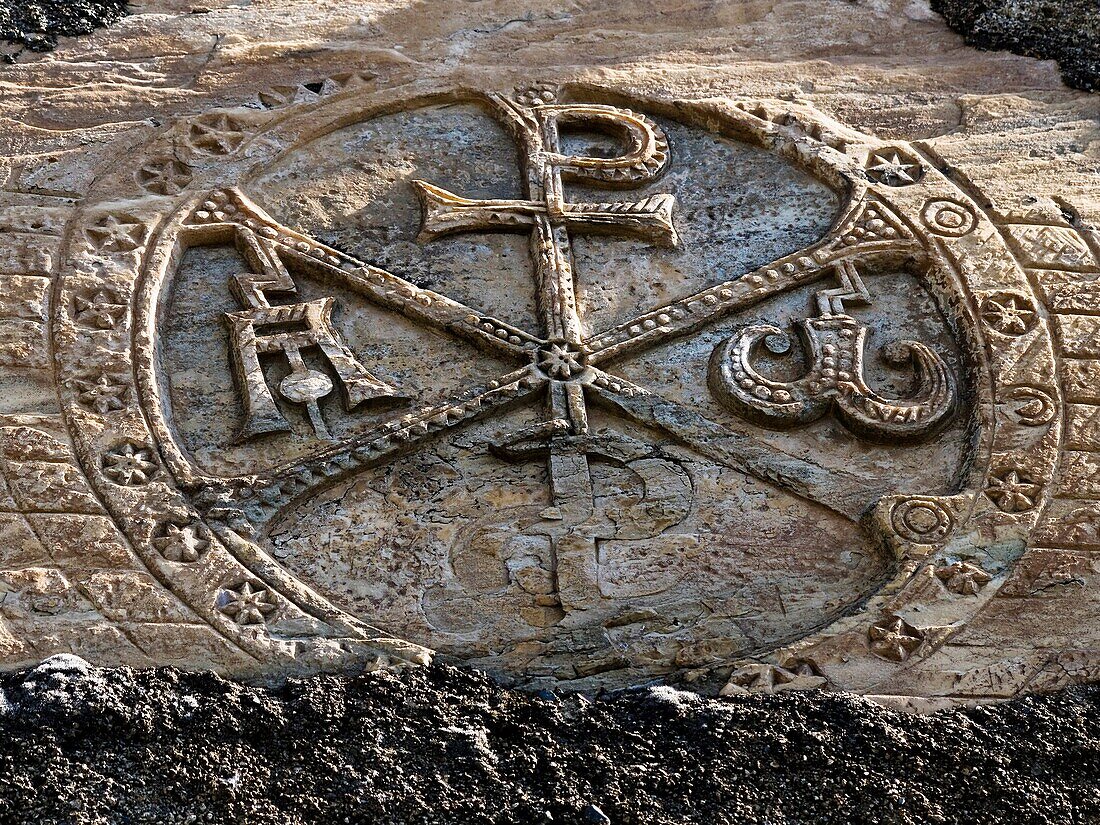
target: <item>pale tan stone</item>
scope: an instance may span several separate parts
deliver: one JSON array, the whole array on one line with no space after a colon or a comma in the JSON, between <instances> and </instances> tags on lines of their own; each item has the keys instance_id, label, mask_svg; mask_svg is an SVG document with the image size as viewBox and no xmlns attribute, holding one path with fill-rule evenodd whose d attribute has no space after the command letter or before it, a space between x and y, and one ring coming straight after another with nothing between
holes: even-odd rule
<instances>
[{"instance_id":1,"label":"pale tan stone","mask_svg":"<svg viewBox=\"0 0 1100 825\"><path fill-rule=\"evenodd\" d=\"M1094 679L1100 654L1096 553L1100 548L1100 184L1096 180L1097 99L1063 88L1052 65L966 49L921 2L779 3L524 4L278 2L248 7L147 2L113 28L6 69L0 138L0 664L13 668L53 652L75 652L100 664L173 664L249 675L412 664L439 654L524 682L586 688L668 677L729 694L830 687L920 711Z\"/></svg>"}]
</instances>

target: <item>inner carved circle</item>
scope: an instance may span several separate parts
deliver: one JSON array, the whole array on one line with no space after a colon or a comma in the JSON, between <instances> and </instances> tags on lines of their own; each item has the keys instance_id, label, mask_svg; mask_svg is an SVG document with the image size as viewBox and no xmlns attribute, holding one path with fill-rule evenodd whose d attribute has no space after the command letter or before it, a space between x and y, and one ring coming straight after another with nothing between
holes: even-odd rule
<instances>
[{"instance_id":1,"label":"inner carved circle","mask_svg":"<svg viewBox=\"0 0 1100 825\"><path fill-rule=\"evenodd\" d=\"M937 234L950 237L960 237L972 231L976 224L976 219L970 208L963 204L952 200L933 200L926 204L921 214L922 219L926 226Z\"/></svg>"},{"instance_id":2,"label":"inner carved circle","mask_svg":"<svg viewBox=\"0 0 1100 825\"><path fill-rule=\"evenodd\" d=\"M905 524L915 532L922 534L927 534L933 531L940 522L935 511L930 506L913 506L905 516Z\"/></svg>"},{"instance_id":3,"label":"inner carved circle","mask_svg":"<svg viewBox=\"0 0 1100 825\"><path fill-rule=\"evenodd\" d=\"M896 504L892 517L892 523L895 530L901 537L909 540L926 542L940 540L949 533L953 525L953 519L944 507L937 502L927 499L910 499Z\"/></svg>"},{"instance_id":4,"label":"inner carved circle","mask_svg":"<svg viewBox=\"0 0 1100 825\"><path fill-rule=\"evenodd\" d=\"M392 116L354 127L308 155L309 176L273 172L249 184L248 197L277 213L273 222L245 204L203 202L197 220L242 225L248 268L233 250L192 249L174 289L171 319L180 319L169 359L181 383L196 377L208 393L209 368L189 372L200 331L228 316L253 325L239 336L245 344L259 328L263 361L251 385L223 378L208 422L189 403L177 405L182 430L208 461L263 471L268 451L309 463L320 438L337 444L312 476L340 483L280 514L258 538L285 569L342 608L400 637L507 672L571 679L621 672L656 673L770 649L871 594L887 573L879 546L861 532L853 488L872 487L871 497L917 490L935 495L959 452L953 444L920 444L902 457L831 443L829 417L789 431L752 430L706 389L707 360L719 341L751 320L723 308L747 299L733 275L746 270L742 226L750 226L754 259L780 262L745 283L792 283L761 315L799 322L808 306L833 319L872 295L874 310L859 319L888 355L910 352L887 343L900 326L945 353L953 346L931 299L913 288L911 272L873 269L836 268L803 285L794 276L814 262L794 252L816 242L838 202L812 179L750 148L670 124L686 177L661 179L643 168L627 195L569 178L570 226L595 218L630 227L643 218L653 225L646 233L549 233L567 264L552 272L561 300L515 288L517 264L528 256L526 233L550 212L543 195L522 190L528 174L508 183L516 147L465 111L448 108ZM754 398L787 405L809 357L802 340L784 332L766 336L759 355L778 390L754 384ZM266 425L281 434L265 441L220 443L234 423L223 411L251 386L254 394L278 387ZM359 455L328 457L392 418L405 454L392 461L383 438L362 449L377 466L337 478ZM825 474L842 469L851 489L784 490L807 453ZM951 519L934 504L919 504L898 518L902 531L935 537ZM367 279L313 278L301 255L360 274L345 247L379 268ZM742 197L721 198L745 184L764 188L782 217L740 215ZM883 369L877 359L860 367L885 398L904 398L909 375ZM364 175L340 156L350 145L383 169L391 167L393 150L408 159L407 176ZM856 375L827 345L819 375L836 383ZM864 221L878 243L901 233L883 207ZM271 224L335 228L324 247ZM485 177L470 174L463 153L440 154L439 142L459 135ZM265 327L292 307L306 328L273 332ZM744 442L769 458L743 463L736 454ZM710 325L686 336L685 308ZM584 157L583 149L563 144L561 157ZM807 394L829 400L826 382ZM855 327L838 332L841 341L855 340ZM880 478L905 478L900 490ZM279 193L292 180L296 197Z\"/></svg>"}]
</instances>

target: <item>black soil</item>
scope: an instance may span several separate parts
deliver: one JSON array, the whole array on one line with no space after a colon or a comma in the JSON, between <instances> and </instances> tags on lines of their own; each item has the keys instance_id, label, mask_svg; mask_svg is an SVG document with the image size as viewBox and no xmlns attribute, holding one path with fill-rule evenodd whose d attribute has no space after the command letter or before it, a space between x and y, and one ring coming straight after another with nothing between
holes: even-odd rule
<instances>
[{"instance_id":1,"label":"black soil","mask_svg":"<svg viewBox=\"0 0 1100 825\"><path fill-rule=\"evenodd\" d=\"M49 51L57 46L58 37L86 35L100 27L111 25L126 14L126 0L0 0L0 41L5 41L19 48L40 52ZM15 55L5 55L9 61L14 59Z\"/></svg>"},{"instance_id":2,"label":"black soil","mask_svg":"<svg viewBox=\"0 0 1100 825\"><path fill-rule=\"evenodd\" d=\"M1005 50L1036 58L1057 60L1065 83L1080 89L1094 91L1100 89L1100 2L1096 0L931 0L932 9L942 15L952 29L964 35L968 44L982 49Z\"/></svg>"},{"instance_id":3,"label":"black soil","mask_svg":"<svg viewBox=\"0 0 1100 825\"><path fill-rule=\"evenodd\" d=\"M249 687L202 673L93 669L49 659L37 669L0 678L0 822L25 824L192 823L296 825L300 823L464 823L634 825L757 823L1047 823L1061 825L1100 821L1100 688L1077 688L1053 695L923 717L894 713L860 698L823 692L710 700L666 688L639 689L597 699L509 691L478 673L442 666L391 674L299 679L275 688Z\"/></svg>"}]
</instances>

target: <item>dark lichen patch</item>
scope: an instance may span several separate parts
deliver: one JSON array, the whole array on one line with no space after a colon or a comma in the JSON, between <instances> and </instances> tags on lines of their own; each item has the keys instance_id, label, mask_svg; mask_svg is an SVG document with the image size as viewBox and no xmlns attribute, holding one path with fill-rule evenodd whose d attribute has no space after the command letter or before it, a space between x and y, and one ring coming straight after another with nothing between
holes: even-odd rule
<instances>
[{"instance_id":1,"label":"dark lichen patch","mask_svg":"<svg viewBox=\"0 0 1100 825\"><path fill-rule=\"evenodd\" d=\"M931 0L932 9L943 16L950 27L965 36L967 44L983 49L1009 50L1017 54L1043 59L1056 60L1066 84L1091 92L1100 89L1100 4L1093 0Z\"/></svg>"},{"instance_id":2,"label":"dark lichen patch","mask_svg":"<svg viewBox=\"0 0 1100 825\"><path fill-rule=\"evenodd\" d=\"M50 51L57 46L59 37L69 37L89 34L98 28L111 25L126 15L127 0L0 0L0 41L5 41L15 49L5 51L2 57L8 62L13 62L23 50L38 52Z\"/></svg>"},{"instance_id":3,"label":"dark lichen patch","mask_svg":"<svg viewBox=\"0 0 1100 825\"><path fill-rule=\"evenodd\" d=\"M923 717L892 712L859 697L819 692L711 700L670 688L640 689L598 698L508 691L480 673L443 666L354 677L322 676L264 689L226 681L208 673L92 669L73 657L57 657L28 672L0 676L0 823L81 825L150 822L302 825L308 823L570 824L661 825L756 823L1031 823L1045 825L1096 822L1100 803L1100 688L1087 688Z\"/></svg>"}]
</instances>

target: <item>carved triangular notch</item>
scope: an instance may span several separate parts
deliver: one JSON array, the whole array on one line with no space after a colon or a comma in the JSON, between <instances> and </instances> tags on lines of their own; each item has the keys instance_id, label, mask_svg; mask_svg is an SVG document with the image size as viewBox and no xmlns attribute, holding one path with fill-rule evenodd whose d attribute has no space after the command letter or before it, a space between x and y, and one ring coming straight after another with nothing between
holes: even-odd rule
<instances>
[{"instance_id":1,"label":"carved triangular notch","mask_svg":"<svg viewBox=\"0 0 1100 825\"><path fill-rule=\"evenodd\" d=\"M880 242L895 242L899 240L910 240L914 235L884 202L868 199L838 234L841 245L850 246Z\"/></svg>"}]
</instances>

